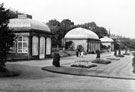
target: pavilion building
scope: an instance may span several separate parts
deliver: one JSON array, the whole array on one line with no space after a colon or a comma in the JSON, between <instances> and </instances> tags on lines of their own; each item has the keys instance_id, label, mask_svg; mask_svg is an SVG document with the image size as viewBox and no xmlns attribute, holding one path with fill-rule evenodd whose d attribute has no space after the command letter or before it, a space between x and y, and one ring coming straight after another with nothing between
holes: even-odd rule
<instances>
[{"instance_id":1,"label":"pavilion building","mask_svg":"<svg viewBox=\"0 0 135 92\"><path fill-rule=\"evenodd\" d=\"M102 45L107 47L109 51L109 52L114 50L114 43L113 39L110 38L106 36L102 38L100 38L101 42Z\"/></svg>"},{"instance_id":2,"label":"pavilion building","mask_svg":"<svg viewBox=\"0 0 135 92\"><path fill-rule=\"evenodd\" d=\"M31 15L18 15L18 18L10 19L9 24L10 25L8 25L10 29L13 29L13 31L16 37L16 40L14 41L14 45L11 49L10 53L9 54L9 58L10 60L23 59L44 59L49 56L50 56L52 52L51 51L51 39L52 35L50 30L48 26L45 24L44 23L33 20Z\"/></svg>"},{"instance_id":3,"label":"pavilion building","mask_svg":"<svg viewBox=\"0 0 135 92\"><path fill-rule=\"evenodd\" d=\"M96 50L100 50L100 42L99 38L96 33L95 33L90 30L88 30L84 28L78 27L79 28L75 28L71 30L66 34L64 40L65 38L65 43L70 42L72 42L71 46L72 45L74 50L76 50L78 45L82 45L84 49L85 52L89 53L94 52L95 54Z\"/></svg>"}]
</instances>

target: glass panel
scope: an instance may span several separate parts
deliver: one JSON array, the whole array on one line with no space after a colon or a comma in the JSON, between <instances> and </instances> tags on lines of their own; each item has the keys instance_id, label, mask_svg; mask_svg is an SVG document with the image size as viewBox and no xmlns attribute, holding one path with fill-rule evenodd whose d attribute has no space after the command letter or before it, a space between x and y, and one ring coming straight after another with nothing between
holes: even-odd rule
<instances>
[{"instance_id":1,"label":"glass panel","mask_svg":"<svg viewBox=\"0 0 135 92\"><path fill-rule=\"evenodd\" d=\"M49 55L51 54L51 40L52 39L48 38L46 40L46 54Z\"/></svg>"},{"instance_id":2,"label":"glass panel","mask_svg":"<svg viewBox=\"0 0 135 92\"><path fill-rule=\"evenodd\" d=\"M32 55L38 55L38 43L39 45L38 41L38 37L34 36L32 39Z\"/></svg>"},{"instance_id":3,"label":"glass panel","mask_svg":"<svg viewBox=\"0 0 135 92\"><path fill-rule=\"evenodd\" d=\"M23 41L29 42L28 41L28 37L23 37Z\"/></svg>"},{"instance_id":4,"label":"glass panel","mask_svg":"<svg viewBox=\"0 0 135 92\"><path fill-rule=\"evenodd\" d=\"M43 58L45 58L45 39L46 38L42 37L40 39L40 59Z\"/></svg>"},{"instance_id":5,"label":"glass panel","mask_svg":"<svg viewBox=\"0 0 135 92\"><path fill-rule=\"evenodd\" d=\"M18 49L22 49L22 43L20 42L18 42Z\"/></svg>"},{"instance_id":6,"label":"glass panel","mask_svg":"<svg viewBox=\"0 0 135 92\"><path fill-rule=\"evenodd\" d=\"M28 44L25 42L23 42L23 47L28 47Z\"/></svg>"},{"instance_id":7,"label":"glass panel","mask_svg":"<svg viewBox=\"0 0 135 92\"><path fill-rule=\"evenodd\" d=\"M23 48L23 53L27 53L28 51L28 49L27 48Z\"/></svg>"},{"instance_id":8,"label":"glass panel","mask_svg":"<svg viewBox=\"0 0 135 92\"><path fill-rule=\"evenodd\" d=\"M22 41L22 37L18 37L18 41Z\"/></svg>"}]
</instances>

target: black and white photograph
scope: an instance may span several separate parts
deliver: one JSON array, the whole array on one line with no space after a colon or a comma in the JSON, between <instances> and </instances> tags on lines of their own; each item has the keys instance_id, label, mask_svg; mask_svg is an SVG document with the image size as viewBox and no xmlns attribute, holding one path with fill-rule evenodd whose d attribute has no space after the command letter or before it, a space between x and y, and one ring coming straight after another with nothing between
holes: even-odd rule
<instances>
[{"instance_id":1,"label":"black and white photograph","mask_svg":"<svg viewBox=\"0 0 135 92\"><path fill-rule=\"evenodd\" d=\"M135 0L0 0L0 92L135 92Z\"/></svg>"}]
</instances>

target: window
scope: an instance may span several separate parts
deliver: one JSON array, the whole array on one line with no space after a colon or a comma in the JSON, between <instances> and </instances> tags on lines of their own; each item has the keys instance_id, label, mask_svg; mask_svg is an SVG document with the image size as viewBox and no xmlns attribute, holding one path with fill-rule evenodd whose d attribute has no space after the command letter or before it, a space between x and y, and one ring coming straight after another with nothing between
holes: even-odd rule
<instances>
[{"instance_id":1,"label":"window","mask_svg":"<svg viewBox=\"0 0 135 92\"><path fill-rule=\"evenodd\" d=\"M20 53L28 53L28 37L24 36L19 36L17 40L17 52Z\"/></svg>"},{"instance_id":2,"label":"window","mask_svg":"<svg viewBox=\"0 0 135 92\"><path fill-rule=\"evenodd\" d=\"M34 36L33 35L32 42L32 55L35 56L33 55L38 55L38 51L39 47L38 49L39 42L38 41L38 37Z\"/></svg>"}]
</instances>

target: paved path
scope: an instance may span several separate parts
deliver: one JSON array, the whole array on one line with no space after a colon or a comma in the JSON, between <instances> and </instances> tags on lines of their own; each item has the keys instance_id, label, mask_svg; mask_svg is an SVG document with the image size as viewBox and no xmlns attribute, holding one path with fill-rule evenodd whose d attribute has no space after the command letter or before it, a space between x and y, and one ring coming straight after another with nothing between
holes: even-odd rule
<instances>
[{"instance_id":1,"label":"paved path","mask_svg":"<svg viewBox=\"0 0 135 92\"><path fill-rule=\"evenodd\" d=\"M92 76L96 77L95 76L108 78L125 79L135 80L135 74L133 74L132 69L133 71L132 66L132 60L133 56L131 55L125 55L125 57L120 57L122 58L115 57L111 54L105 54L101 55L102 57L102 59L108 59L113 63L109 64L97 64L97 67L87 68L75 68L69 66L76 60L78 59L75 57L66 58L66 59L60 61L65 63L62 64L62 67L58 68L53 66L44 67L43 69L49 71L58 73L69 74L73 75L86 76ZM85 60L91 60L95 59L95 56L93 55L87 55L82 58L78 58L80 59ZM110 60L110 59L114 59L115 60ZM66 60L65 62L63 61Z\"/></svg>"},{"instance_id":2,"label":"paved path","mask_svg":"<svg viewBox=\"0 0 135 92\"><path fill-rule=\"evenodd\" d=\"M7 66L10 70L15 71L20 73L21 75L16 77L10 78L0 78L0 92L135 92L135 80L116 79L110 78L93 77L87 76L79 76L69 75L54 73L49 72L41 70L41 67L50 66L52 65L52 59L47 59L49 60L34 60L22 62L12 62L7 63ZM132 76L132 69L131 64L132 60L132 56L127 56L124 58L120 58L120 60L112 60L113 63L110 64L106 66L104 65L99 66L97 69L107 72L111 75L111 74L118 75L128 75ZM61 59L61 64L66 67L77 59L75 56L71 56L73 57L66 57ZM93 59L97 56L93 55L85 55L83 59ZM110 57L111 53L110 55L105 54L101 56L103 57L102 58ZM122 73L120 72L121 70L122 72ZM125 72L128 71L130 72Z\"/></svg>"}]
</instances>

